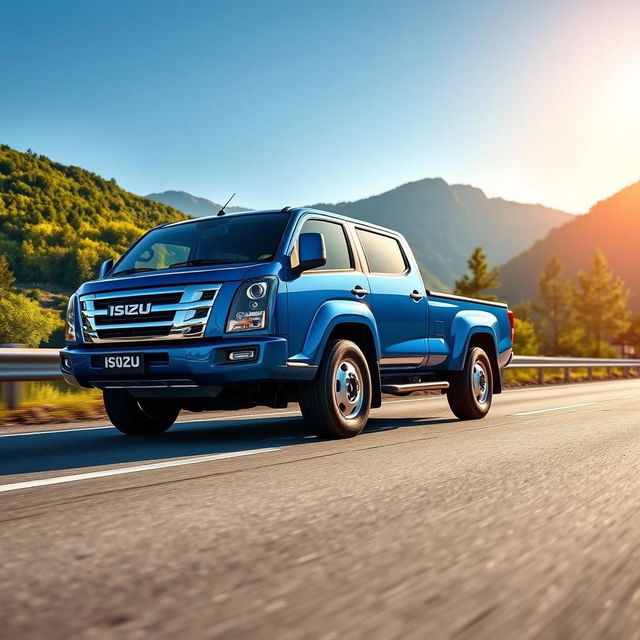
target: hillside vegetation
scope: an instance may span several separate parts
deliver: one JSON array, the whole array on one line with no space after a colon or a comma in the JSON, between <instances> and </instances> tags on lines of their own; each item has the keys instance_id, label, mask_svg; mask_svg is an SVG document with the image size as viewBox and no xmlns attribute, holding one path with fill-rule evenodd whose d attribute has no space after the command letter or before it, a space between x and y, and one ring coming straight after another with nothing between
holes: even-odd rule
<instances>
[{"instance_id":1,"label":"hillside vegetation","mask_svg":"<svg viewBox=\"0 0 640 640\"><path fill-rule=\"evenodd\" d=\"M99 263L107 258L120 256L140 234L154 225L185 219L185 215L166 205L129 193L118 186L114 180L106 180L95 174L74 166L66 166L30 152L21 153L3 144L0 148L0 255L5 255L18 281L38 283L69 291L84 281L95 277Z\"/></svg>"},{"instance_id":2,"label":"hillside vegetation","mask_svg":"<svg viewBox=\"0 0 640 640\"><path fill-rule=\"evenodd\" d=\"M587 215L577 217L566 224L552 231L543 239L504 265L501 272L501 287L498 295L513 304L534 298L537 289L539 274L554 255L558 255L566 267L567 275L574 281L578 272L591 262L594 249L600 249L614 273L622 279L630 289L629 306L636 312L640 311L640 252L638 248L640 241L640 182L636 182L607 199L596 204Z\"/></svg>"}]
</instances>

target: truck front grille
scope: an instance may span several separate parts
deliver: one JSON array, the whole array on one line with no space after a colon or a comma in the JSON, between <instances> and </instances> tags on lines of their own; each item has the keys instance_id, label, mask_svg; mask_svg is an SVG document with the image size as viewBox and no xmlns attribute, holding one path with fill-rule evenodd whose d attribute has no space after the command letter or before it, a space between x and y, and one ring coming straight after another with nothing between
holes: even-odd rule
<instances>
[{"instance_id":1,"label":"truck front grille","mask_svg":"<svg viewBox=\"0 0 640 640\"><path fill-rule=\"evenodd\" d=\"M90 343L191 339L202 337L216 296L220 285L192 285L184 287L163 287L116 292L81 295L80 304L83 334L85 342Z\"/></svg>"}]
</instances>

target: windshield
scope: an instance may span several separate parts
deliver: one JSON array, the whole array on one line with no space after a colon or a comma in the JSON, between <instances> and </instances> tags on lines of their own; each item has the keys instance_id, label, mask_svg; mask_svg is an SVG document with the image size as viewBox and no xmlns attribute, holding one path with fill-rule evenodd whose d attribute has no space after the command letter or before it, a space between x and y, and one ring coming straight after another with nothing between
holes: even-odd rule
<instances>
[{"instance_id":1,"label":"windshield","mask_svg":"<svg viewBox=\"0 0 640 640\"><path fill-rule=\"evenodd\" d=\"M123 258L112 275L150 271L190 266L260 262L268 262L274 259L281 238L289 218L281 213L272 214L247 214L203 220L156 229L144 236Z\"/></svg>"}]
</instances>

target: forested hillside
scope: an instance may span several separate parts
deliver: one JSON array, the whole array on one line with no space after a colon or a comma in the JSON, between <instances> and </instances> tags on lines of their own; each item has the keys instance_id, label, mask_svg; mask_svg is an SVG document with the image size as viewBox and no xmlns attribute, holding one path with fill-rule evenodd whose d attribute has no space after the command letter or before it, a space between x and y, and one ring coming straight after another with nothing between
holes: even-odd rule
<instances>
[{"instance_id":1,"label":"forested hillside","mask_svg":"<svg viewBox=\"0 0 640 640\"><path fill-rule=\"evenodd\" d=\"M595 248L601 250L615 274L621 277L631 291L630 306L636 312L640 311L640 207L640 182L636 182L607 199L597 203L587 215L577 217L566 224L552 231L544 238L503 266L501 274L502 286L499 293L502 298L514 304L533 298L537 293L539 275L548 261L556 254L565 265L569 276L573 277L590 262Z\"/></svg>"},{"instance_id":2,"label":"forested hillside","mask_svg":"<svg viewBox=\"0 0 640 640\"><path fill-rule=\"evenodd\" d=\"M185 215L166 205L130 193L120 188L114 180L106 180L95 174L77 167L63 165L31 152L22 153L2 144L0 148L0 255L5 255L18 281L42 284L68 290L75 288L80 282L95 277L98 264L106 258L118 256L145 230L158 224L185 219Z\"/></svg>"}]
</instances>

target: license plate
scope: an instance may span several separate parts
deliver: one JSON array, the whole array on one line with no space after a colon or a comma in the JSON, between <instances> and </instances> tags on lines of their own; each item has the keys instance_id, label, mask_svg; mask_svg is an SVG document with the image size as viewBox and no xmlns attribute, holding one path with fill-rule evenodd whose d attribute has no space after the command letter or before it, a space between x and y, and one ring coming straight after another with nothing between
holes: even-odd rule
<instances>
[{"instance_id":1,"label":"license plate","mask_svg":"<svg viewBox=\"0 0 640 640\"><path fill-rule=\"evenodd\" d=\"M107 355L102 357L102 367L106 372L119 373L144 373L144 358L143 354L128 354L126 355Z\"/></svg>"}]
</instances>

